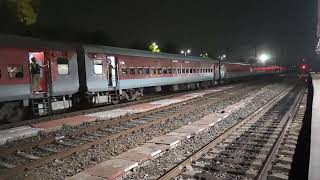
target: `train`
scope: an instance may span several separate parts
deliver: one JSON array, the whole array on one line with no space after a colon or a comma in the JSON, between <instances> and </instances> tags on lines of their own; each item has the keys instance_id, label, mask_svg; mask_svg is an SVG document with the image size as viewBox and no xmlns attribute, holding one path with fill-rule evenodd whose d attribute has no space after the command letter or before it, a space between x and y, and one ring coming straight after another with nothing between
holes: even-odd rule
<instances>
[{"instance_id":1,"label":"train","mask_svg":"<svg viewBox=\"0 0 320 180\"><path fill-rule=\"evenodd\" d=\"M13 122L20 121L25 117L26 113L33 116L43 116L77 107L101 104L115 104L125 101L139 100L143 96L145 91L152 91L157 92L169 89L174 91L182 89L196 89L221 84L227 81L264 75L278 74L285 71L284 67L274 65L270 66L255 66L250 64L235 62L225 62L210 58L179 55L180 54L156 53L148 51L93 45L52 42L33 38L16 36L0 35L0 122ZM33 85L30 65L33 57L41 67L40 78L41 92L36 92Z\"/></svg>"}]
</instances>

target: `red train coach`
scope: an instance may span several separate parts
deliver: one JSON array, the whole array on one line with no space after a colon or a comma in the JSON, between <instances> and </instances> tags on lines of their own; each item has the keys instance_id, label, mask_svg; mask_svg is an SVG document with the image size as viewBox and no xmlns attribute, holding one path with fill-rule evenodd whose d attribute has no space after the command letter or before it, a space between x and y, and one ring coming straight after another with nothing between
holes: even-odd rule
<instances>
[{"instance_id":1,"label":"red train coach","mask_svg":"<svg viewBox=\"0 0 320 180\"><path fill-rule=\"evenodd\" d=\"M161 87L168 86L175 90L179 89L182 86L198 87L200 86L204 87L215 82L215 66L219 62L207 58L186 56L162 53L154 53L147 51L101 46L88 45L81 47L79 54L84 57L79 59L79 70L87 74L80 74L80 84L85 93L88 97L89 101L93 103L102 103L109 102L116 103L120 100L130 100L139 99L143 94L143 88L154 87L156 91L160 91Z\"/></svg>"},{"instance_id":2,"label":"red train coach","mask_svg":"<svg viewBox=\"0 0 320 180\"><path fill-rule=\"evenodd\" d=\"M71 96L78 92L79 87L78 78L77 63L76 59L77 57L76 50L72 47L61 44L37 40L37 39L12 36L6 36L0 35L0 120L15 121L20 119L26 110L33 111L33 114L38 115L48 114L52 110L68 108L72 105L71 100ZM32 58L35 58L37 64L38 64L42 67L39 71L39 77L37 85L35 85L30 66Z\"/></svg>"}]
</instances>

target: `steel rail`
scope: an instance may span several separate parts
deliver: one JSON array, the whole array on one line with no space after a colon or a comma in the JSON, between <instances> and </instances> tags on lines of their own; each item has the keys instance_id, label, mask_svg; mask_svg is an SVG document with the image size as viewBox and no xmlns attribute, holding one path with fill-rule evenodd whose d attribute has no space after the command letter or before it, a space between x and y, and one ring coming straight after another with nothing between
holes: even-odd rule
<instances>
[{"instance_id":1,"label":"steel rail","mask_svg":"<svg viewBox=\"0 0 320 180\"><path fill-rule=\"evenodd\" d=\"M237 86L223 91L214 92L203 96L203 97L192 99L182 102L159 108L145 112L126 116L112 119L81 129L79 129L66 135L64 135L64 138L69 138L80 135L85 133L89 133L100 129L107 128L110 126L119 124L128 121L132 119L137 119L142 118L148 115L151 115L158 112L168 110L175 107L182 105L188 104L203 100L213 96L219 96L224 94L230 91L234 91L236 89L241 88ZM52 143L56 141L56 137L48 137L46 139L31 143L23 143L18 146L13 147L9 148L0 148L0 157L4 158L9 155L18 151L22 151L30 149L48 144ZM246 88L245 86L241 86L241 87Z\"/></svg>"},{"instance_id":2,"label":"steel rail","mask_svg":"<svg viewBox=\"0 0 320 180\"><path fill-rule=\"evenodd\" d=\"M196 109L200 109L210 104L214 104L219 101L230 96L227 92L237 90L237 93L232 94L232 96L239 94L243 91L247 91L250 89L254 89L257 87L244 87L241 92L238 87L235 88L231 88L225 91L221 91L212 93L207 95L200 98L193 99L187 102L184 102L172 105L171 106L151 111L152 112L144 113L120 119L113 122L108 123L108 125L98 125L98 127L92 129L91 127L79 131L72 134L71 136L74 136L74 134L88 133L103 127L105 127L125 121L136 118L141 118L147 115L153 114L153 113L171 109L171 108L182 105L191 104L197 102L201 105L197 106L192 106L185 109L167 117L164 117L138 126L133 128L128 129L112 135L107 135L103 138L65 150L49 156L43 157L39 159L23 165L20 165L10 169L0 170L0 177L8 177L19 174L22 174L29 170L33 169L37 167L42 166L55 160L56 159L61 159L69 156L73 154L90 148L100 144L114 140L120 137L123 137L134 132L142 130L151 126L168 120L182 115L190 112ZM27 144L23 149L28 149L39 146L41 145L35 145ZM48 144L47 141L54 142L56 139L52 139L50 140L46 140L39 144ZM212 100L211 101L210 97L215 97L219 94L219 98ZM207 103L204 103L204 99L208 101ZM11 153L7 153L8 155L13 154Z\"/></svg>"},{"instance_id":3,"label":"steel rail","mask_svg":"<svg viewBox=\"0 0 320 180\"><path fill-rule=\"evenodd\" d=\"M274 145L267 156L266 161L264 161L264 162L261 169L260 169L258 174L256 178L254 179L259 180L266 180L268 175L268 171L272 168L272 163L284 138L287 131L289 127L290 123L295 117L299 108L299 106L303 98L304 91L302 90L298 96L296 97L294 102L284 116L283 119L286 119L285 126L284 124L283 129L281 132Z\"/></svg>"},{"instance_id":4,"label":"steel rail","mask_svg":"<svg viewBox=\"0 0 320 180\"><path fill-rule=\"evenodd\" d=\"M220 135L210 142L208 143L204 146L191 155L186 159L171 169L166 173L159 178L159 180L168 180L175 177L180 174L184 167L185 168L188 164L189 166L192 162L197 160L210 151L214 147L225 139L232 133L234 132L246 123L254 119L259 119L276 104L290 92L293 88L294 87L290 87L279 94L262 107L252 113L244 119L231 127L225 131Z\"/></svg>"}]
</instances>

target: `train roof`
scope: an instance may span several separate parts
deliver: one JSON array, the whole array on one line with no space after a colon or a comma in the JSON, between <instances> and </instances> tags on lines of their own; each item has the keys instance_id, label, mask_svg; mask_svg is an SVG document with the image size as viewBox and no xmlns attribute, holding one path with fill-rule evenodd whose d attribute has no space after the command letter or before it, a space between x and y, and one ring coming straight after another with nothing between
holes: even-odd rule
<instances>
[{"instance_id":1,"label":"train roof","mask_svg":"<svg viewBox=\"0 0 320 180\"><path fill-rule=\"evenodd\" d=\"M179 60L198 61L204 61L217 62L219 61L209 58L199 57L191 56L187 56L176 54L163 53L163 52L156 53L149 51L140 50L123 48L113 47L106 46L92 45L83 45L82 48L86 51L92 52L95 53L106 53L122 55L135 56L143 57L158 58L163 58L175 60Z\"/></svg>"},{"instance_id":2,"label":"train roof","mask_svg":"<svg viewBox=\"0 0 320 180\"><path fill-rule=\"evenodd\" d=\"M11 35L0 34L0 47L13 48L33 48L37 49L42 48L48 48L54 50L76 50L76 45L69 43L64 43L51 41L39 39L37 38L25 37L21 36Z\"/></svg>"}]
</instances>

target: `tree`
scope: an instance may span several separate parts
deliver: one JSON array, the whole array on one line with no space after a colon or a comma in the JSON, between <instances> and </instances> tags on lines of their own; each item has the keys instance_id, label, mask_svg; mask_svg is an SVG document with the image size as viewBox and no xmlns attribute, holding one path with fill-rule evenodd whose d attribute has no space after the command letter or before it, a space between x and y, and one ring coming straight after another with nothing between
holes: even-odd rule
<instances>
[{"instance_id":1,"label":"tree","mask_svg":"<svg viewBox=\"0 0 320 180\"><path fill-rule=\"evenodd\" d=\"M25 25L31 25L36 23L37 21L37 17L36 8L38 5L39 1L37 0L4 0L1 2L1 10L2 12L5 8L5 12L1 13L1 15L3 14L8 17L9 16L15 16L17 21Z\"/></svg>"},{"instance_id":2,"label":"tree","mask_svg":"<svg viewBox=\"0 0 320 180\"><path fill-rule=\"evenodd\" d=\"M153 43L149 45L148 49L153 52L157 53L160 52L159 46L155 43Z\"/></svg>"}]
</instances>

